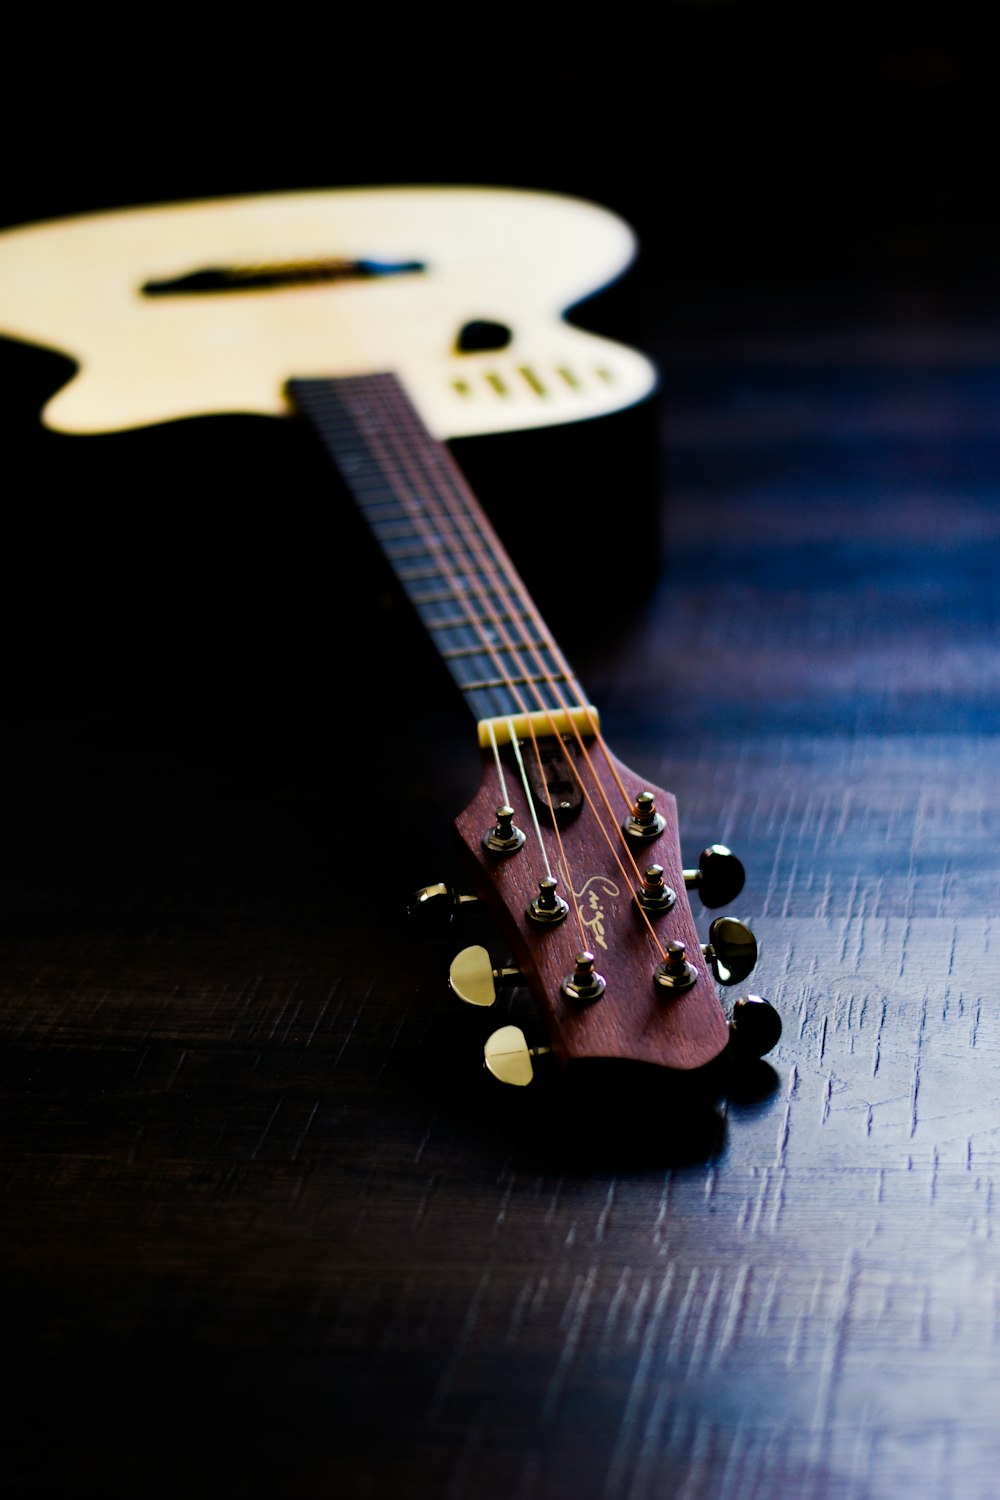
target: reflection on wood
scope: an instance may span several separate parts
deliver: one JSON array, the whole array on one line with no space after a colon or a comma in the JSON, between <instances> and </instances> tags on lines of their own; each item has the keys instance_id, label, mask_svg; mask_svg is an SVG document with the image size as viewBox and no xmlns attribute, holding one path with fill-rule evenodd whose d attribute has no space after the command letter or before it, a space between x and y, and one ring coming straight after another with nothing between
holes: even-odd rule
<instances>
[{"instance_id":1,"label":"reflection on wood","mask_svg":"<svg viewBox=\"0 0 1000 1500\"><path fill-rule=\"evenodd\" d=\"M471 792L465 722L417 644L401 708L433 726L426 749L344 729L326 697L326 640L356 640L357 603L335 587L311 616L312 563L282 579L271 535L244 535L236 571L186 574L190 605L169 618L126 579L127 638L66 691L47 653L6 735L3 1233L5 1341L18 1384L3 1461L21 1492L235 1494L636 1500L994 1495L1000 1461L995 1174L1000 1093L996 958L1000 890L996 603L1000 390L982 351L983 317L955 318L914 364L870 312L852 346L818 314L778 338L770 308L760 334L664 341L670 548L662 584L637 618L613 620L575 659L620 753L679 795L686 863L714 839L739 850L749 874L736 911L752 919L762 951L754 983L781 1007L785 1034L766 1068L732 1090L725 1120L680 1121L609 1084L593 1103L542 1085L504 1091L481 1070L482 1036L510 1018L451 1004L444 982L449 956L480 930L416 936L401 912L410 888L449 875L448 822ZM67 651L87 660L89 579L62 560ZM267 612L276 651L239 666L247 598ZM366 663L398 651L397 607L366 614ZM296 451L291 436L250 428L261 466ZM112 507L131 484L107 444L100 449ZM210 423L199 439L207 473L231 442ZM350 693L372 724L377 697L359 666ZM370 789L387 788L392 817L372 826ZM165 438L127 443L127 460L165 454ZM54 443L34 460L55 473L65 450ZM360 549L342 566L378 568ZM266 633L246 616L254 649Z\"/></svg>"}]
</instances>

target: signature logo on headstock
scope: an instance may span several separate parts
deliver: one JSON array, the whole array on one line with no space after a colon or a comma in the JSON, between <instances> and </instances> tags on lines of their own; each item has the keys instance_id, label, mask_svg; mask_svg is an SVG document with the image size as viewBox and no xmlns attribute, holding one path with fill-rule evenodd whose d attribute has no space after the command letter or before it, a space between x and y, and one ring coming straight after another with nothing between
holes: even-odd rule
<instances>
[{"instance_id":1,"label":"signature logo on headstock","mask_svg":"<svg viewBox=\"0 0 1000 1500\"><path fill-rule=\"evenodd\" d=\"M606 914L602 902L620 897L621 892L616 883L603 875L595 875L586 880L581 890L573 892L583 924L590 932L595 943L607 951L608 946L605 940Z\"/></svg>"}]
</instances>

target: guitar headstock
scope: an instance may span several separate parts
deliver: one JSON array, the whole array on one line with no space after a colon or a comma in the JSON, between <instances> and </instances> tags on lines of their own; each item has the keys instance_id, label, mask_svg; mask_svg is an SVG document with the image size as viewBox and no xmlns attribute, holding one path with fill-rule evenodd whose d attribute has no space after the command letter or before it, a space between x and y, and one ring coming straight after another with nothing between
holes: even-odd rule
<instances>
[{"instance_id":1,"label":"guitar headstock","mask_svg":"<svg viewBox=\"0 0 1000 1500\"><path fill-rule=\"evenodd\" d=\"M725 1051L732 1035L715 987L745 979L756 959L756 945L748 929L730 917L713 921L708 945L701 944L687 897L688 886L701 885L704 905L718 906L736 896L744 883L740 861L719 845L704 853L699 871L683 870L674 796L640 778L612 754L600 738L567 734L490 746L484 752L482 781L476 796L455 824L478 897L489 906L518 969L493 971L482 950L471 951L453 968L452 987L474 1004L489 1004L495 984L518 972L539 1006L552 1052L562 1065L596 1059L628 1060L688 1075L708 1065ZM746 1030L758 1032L746 1048L760 1054L775 1043L781 1025L770 1005L764 1018L756 1003ZM508 1081L527 1082L523 1057Z\"/></svg>"}]
</instances>

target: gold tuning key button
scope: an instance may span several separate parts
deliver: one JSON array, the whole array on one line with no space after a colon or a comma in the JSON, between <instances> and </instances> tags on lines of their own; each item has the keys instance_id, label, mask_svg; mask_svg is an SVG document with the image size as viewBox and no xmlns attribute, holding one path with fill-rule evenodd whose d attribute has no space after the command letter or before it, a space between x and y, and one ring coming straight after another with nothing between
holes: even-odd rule
<instances>
[{"instance_id":1,"label":"gold tuning key button","mask_svg":"<svg viewBox=\"0 0 1000 1500\"><path fill-rule=\"evenodd\" d=\"M639 793L633 806L630 817L622 824L623 832L629 837L637 841L647 841L657 837L662 833L666 825L665 818L657 811L654 794L648 790Z\"/></svg>"},{"instance_id":2,"label":"gold tuning key button","mask_svg":"<svg viewBox=\"0 0 1000 1500\"><path fill-rule=\"evenodd\" d=\"M776 1045L781 1036L782 1025L779 1013L768 1001L757 995L749 994L735 1003L730 1024L730 1044L734 1053L741 1058L756 1059L762 1057Z\"/></svg>"},{"instance_id":3,"label":"gold tuning key button","mask_svg":"<svg viewBox=\"0 0 1000 1500\"><path fill-rule=\"evenodd\" d=\"M514 810L505 804L496 808L496 823L482 838L483 847L489 852L505 855L515 853L523 847L526 837L525 833L513 824Z\"/></svg>"},{"instance_id":4,"label":"gold tuning key button","mask_svg":"<svg viewBox=\"0 0 1000 1500\"><path fill-rule=\"evenodd\" d=\"M496 990L498 982L520 978L520 971L516 968L498 968L493 966L489 953L483 946L474 945L461 950L454 958L449 969L449 985L458 998L468 1004L479 1007L490 1007L495 1003L497 996Z\"/></svg>"},{"instance_id":5,"label":"gold tuning key button","mask_svg":"<svg viewBox=\"0 0 1000 1500\"><path fill-rule=\"evenodd\" d=\"M408 906L408 912L432 923L432 919L445 923L449 922L456 912L465 906L479 900L475 895L461 894L445 883L436 883L419 888L414 894Z\"/></svg>"},{"instance_id":6,"label":"gold tuning key button","mask_svg":"<svg viewBox=\"0 0 1000 1500\"><path fill-rule=\"evenodd\" d=\"M534 1074L532 1059L550 1052L548 1047L529 1048L522 1030L515 1025L507 1025L492 1033L485 1044L484 1053L485 1066L491 1074L503 1083L523 1087L531 1082Z\"/></svg>"},{"instance_id":7,"label":"gold tuning key button","mask_svg":"<svg viewBox=\"0 0 1000 1500\"><path fill-rule=\"evenodd\" d=\"M748 976L756 965L758 953L756 940L750 929L743 923L731 917L724 917L713 920L709 929L710 942L702 950L718 982L726 986L739 983Z\"/></svg>"},{"instance_id":8,"label":"gold tuning key button","mask_svg":"<svg viewBox=\"0 0 1000 1500\"><path fill-rule=\"evenodd\" d=\"M704 906L713 909L727 904L738 896L745 884L745 871L741 862L731 850L720 844L713 844L702 851L697 869L684 869L683 876L687 889L696 889Z\"/></svg>"}]
</instances>

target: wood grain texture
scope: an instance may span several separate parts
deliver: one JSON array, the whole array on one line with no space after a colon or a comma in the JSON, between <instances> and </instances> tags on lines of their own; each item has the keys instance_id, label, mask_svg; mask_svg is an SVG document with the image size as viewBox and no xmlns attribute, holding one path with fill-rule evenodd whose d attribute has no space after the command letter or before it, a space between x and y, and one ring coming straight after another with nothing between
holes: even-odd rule
<instances>
[{"instance_id":1,"label":"wood grain texture","mask_svg":"<svg viewBox=\"0 0 1000 1500\"><path fill-rule=\"evenodd\" d=\"M552 619L623 758L678 795L685 862L713 838L730 843L749 867L739 903L762 943L755 985L781 1008L786 1028L770 1073L730 1092L726 1116L697 1134L617 1093L582 1101L557 1088L502 1092L478 1066L491 1020L448 1002L446 959L480 928L418 936L401 911L411 886L448 874L451 817L471 798L479 768L461 707L390 601L370 611L358 646L358 605L385 594L386 579L348 519L328 516L323 483L291 429L225 421L114 440L34 439L26 427L33 390L55 386L53 361L12 350L34 501L19 517L4 785L2 1249L5 1346L15 1385L1 1462L9 1494L418 1497L619 1500L785 1497L807 1500L994 1500L1000 1468L1000 1262L997 1255L997 914L1000 909L997 586L1000 326L988 308L939 303L900 317L898 307L746 306L660 313L668 549L661 586L592 636L581 619ZM388 729L357 738L327 692L330 642L343 659L347 695L376 724L381 660L408 652L399 711L429 729L403 750ZM229 502L281 483L293 463L300 480L277 525ZM125 528L138 465L155 474L140 523ZM64 500L102 480L84 515ZM237 434L245 455L216 487Z\"/></svg>"},{"instance_id":2,"label":"wood grain texture","mask_svg":"<svg viewBox=\"0 0 1000 1500\"><path fill-rule=\"evenodd\" d=\"M483 834L494 826L496 809L502 802L493 754L483 754L483 779L475 800L457 817L456 827L471 882L515 956L543 1020L549 1044L562 1066L575 1061L619 1059L677 1071L700 1070L718 1058L728 1044L728 1031L709 966L702 956L683 881L675 798L634 774L604 745L583 738L566 746L586 801L578 817L561 828L558 843L550 826L541 829L552 871L568 868L571 879L560 878L559 891L570 909L564 922L545 930L527 915L547 869L538 856L527 799L512 754L506 754L505 783L517 825L532 836L516 856L496 856L482 848ZM643 870L655 860L662 866L664 883L677 895L673 909L646 921L633 900ZM605 993L591 1005L571 1001L561 989L581 951L593 951L596 972L609 981ZM642 791L651 791L665 826L654 840L630 843L619 830ZM697 977L689 988L672 993L656 985L653 977L671 942L682 942ZM527 742L522 755L530 760L533 745Z\"/></svg>"}]
</instances>

